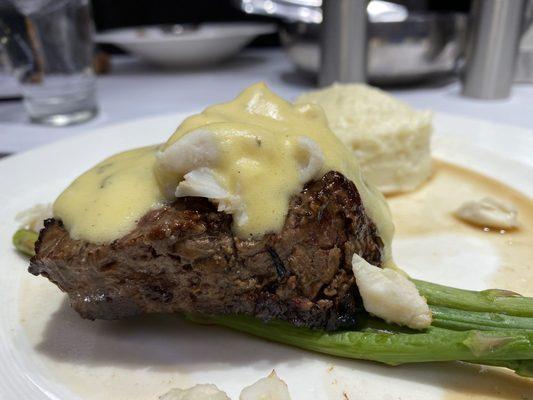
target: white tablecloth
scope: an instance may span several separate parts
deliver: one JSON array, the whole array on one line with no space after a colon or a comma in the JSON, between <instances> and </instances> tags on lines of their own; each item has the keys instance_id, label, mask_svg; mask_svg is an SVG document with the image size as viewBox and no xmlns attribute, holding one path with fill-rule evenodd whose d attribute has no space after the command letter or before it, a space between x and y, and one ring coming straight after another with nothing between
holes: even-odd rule
<instances>
[{"instance_id":1,"label":"white tablecloth","mask_svg":"<svg viewBox=\"0 0 533 400\"><path fill-rule=\"evenodd\" d=\"M98 78L98 95L100 111L98 117L89 122L75 126L55 128L31 124L27 121L21 102L0 102L0 152L19 152L105 125L164 113L196 111L216 102L229 100L247 85L261 80L266 82L273 90L289 99L293 99L302 91L313 88L313 83L296 73L289 61L280 50L248 50L233 60L218 66L201 70L181 71L172 71L156 69L127 56L114 57L112 73ZM492 101L480 101L461 97L459 84L453 83L438 87L427 87L412 89L391 90L394 95L417 107L458 114L527 128L533 131L533 85L514 85L512 96L506 100Z\"/></svg>"}]
</instances>

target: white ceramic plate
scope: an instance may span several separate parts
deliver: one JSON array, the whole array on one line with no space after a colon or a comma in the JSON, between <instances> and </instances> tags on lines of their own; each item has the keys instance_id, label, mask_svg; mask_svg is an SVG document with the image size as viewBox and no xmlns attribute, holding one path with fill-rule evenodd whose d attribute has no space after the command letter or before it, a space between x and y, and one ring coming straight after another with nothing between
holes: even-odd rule
<instances>
[{"instance_id":1,"label":"white ceramic plate","mask_svg":"<svg viewBox=\"0 0 533 400\"><path fill-rule=\"evenodd\" d=\"M195 29L178 34L165 32L159 26L152 26L118 29L100 33L96 35L96 42L113 44L153 64L168 67L188 67L213 64L228 58L235 54L256 37L260 35L275 32L275 25L259 23L234 23L206 23L198 25Z\"/></svg>"},{"instance_id":2,"label":"white ceramic plate","mask_svg":"<svg viewBox=\"0 0 533 400\"><path fill-rule=\"evenodd\" d=\"M174 318L143 318L129 321L95 322L81 320L65 303L64 295L43 278L30 276L26 271L27 261L13 250L9 239L17 227L14 217L18 212L40 202L50 202L76 176L105 157L118 151L165 140L182 119L184 115L169 115L107 127L0 161L0 328L0 400L140 399L153 400L173 386L185 387L202 382L214 383L236 399L241 388L268 374L272 368L288 383L293 399L420 399L429 400L446 398L449 386L466 379L466 387L476 380L489 387L491 383L466 367L455 364L440 364L387 367L372 363L327 357L260 340L218 328L194 326ZM475 169L504 181L528 195L533 197L533 161L531 157L533 146L533 133L521 129L439 114L436 118L434 152L440 158ZM462 287L483 288L490 284L490 277L498 267L498 257L482 243L461 252L462 238L450 235L444 245L454 251L453 260L438 256L443 246L442 238L416 238L425 242L413 251L412 241L397 240L394 247L399 263L416 276ZM470 265L468 274L461 270L463 265Z\"/></svg>"}]
</instances>

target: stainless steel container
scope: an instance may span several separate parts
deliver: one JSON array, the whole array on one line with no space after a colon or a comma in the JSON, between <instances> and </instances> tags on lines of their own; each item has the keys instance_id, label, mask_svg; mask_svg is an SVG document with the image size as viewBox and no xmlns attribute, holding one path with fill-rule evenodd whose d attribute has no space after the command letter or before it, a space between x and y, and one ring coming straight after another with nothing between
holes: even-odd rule
<instances>
[{"instance_id":1,"label":"stainless steel container","mask_svg":"<svg viewBox=\"0 0 533 400\"><path fill-rule=\"evenodd\" d=\"M371 12L367 35L367 76L370 82L381 84L397 84L412 83L456 73L465 49L468 15L460 13L441 14L427 13L421 14L402 12L393 9L392 13L386 15L377 22ZM319 48L322 13L319 0L241 0L241 9L250 13L282 17L285 21L280 28L281 41L289 57L299 69L316 74L320 65L320 52ZM370 6L374 3L392 3L371 1ZM270 7L267 11L264 4Z\"/></svg>"},{"instance_id":2,"label":"stainless steel container","mask_svg":"<svg viewBox=\"0 0 533 400\"><path fill-rule=\"evenodd\" d=\"M366 14L367 0L324 0L322 8L323 14L322 30L320 51L322 55L318 80L319 86L328 86L336 82L341 83L366 82L366 61L367 51L366 46L367 18Z\"/></svg>"},{"instance_id":3,"label":"stainless steel container","mask_svg":"<svg viewBox=\"0 0 533 400\"><path fill-rule=\"evenodd\" d=\"M470 35L466 53L462 92L464 96L480 99L501 99L509 97L516 69L516 63L519 45L522 34L522 25L529 21L522 21L526 11L526 0L476 0L473 4L473 27Z\"/></svg>"},{"instance_id":4,"label":"stainless steel container","mask_svg":"<svg viewBox=\"0 0 533 400\"><path fill-rule=\"evenodd\" d=\"M405 21L399 22L368 23L368 37L367 74L369 81L382 84L390 84L411 83L456 73L465 48L467 17L463 14L438 15L431 14L427 15L409 15ZM282 26L280 34L282 43L289 57L297 67L305 71L317 73L320 63L319 40L321 25L298 22L287 22Z\"/></svg>"}]
</instances>

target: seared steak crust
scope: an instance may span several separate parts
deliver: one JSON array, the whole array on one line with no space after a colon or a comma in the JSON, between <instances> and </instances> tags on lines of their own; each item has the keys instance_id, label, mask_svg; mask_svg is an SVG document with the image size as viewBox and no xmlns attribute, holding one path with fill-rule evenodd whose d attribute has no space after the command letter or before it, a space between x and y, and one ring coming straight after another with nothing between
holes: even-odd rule
<instances>
[{"instance_id":1,"label":"seared steak crust","mask_svg":"<svg viewBox=\"0 0 533 400\"><path fill-rule=\"evenodd\" d=\"M329 172L320 180L310 183L290 203L289 212L282 232L269 234L257 239L242 240L233 236L231 228L232 216L219 212L206 198L182 198L167 206L149 212L140 220L135 230L112 243L100 245L72 239L60 221L48 219L36 245L36 255L31 260L29 272L47 277L69 296L71 305L82 317L90 319L115 319L147 313L167 313L186 312L210 314L239 313L256 316L262 319L280 318L301 326L336 329L352 325L361 306L351 268L351 259L354 251L376 266L380 263L382 244L375 227L366 214L355 185L338 172Z\"/></svg>"}]
</instances>

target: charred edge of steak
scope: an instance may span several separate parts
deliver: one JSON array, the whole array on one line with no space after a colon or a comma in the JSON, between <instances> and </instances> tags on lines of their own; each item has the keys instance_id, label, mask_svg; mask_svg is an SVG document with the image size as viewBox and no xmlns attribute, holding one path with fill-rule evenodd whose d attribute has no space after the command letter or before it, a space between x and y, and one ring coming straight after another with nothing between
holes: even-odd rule
<instances>
[{"instance_id":1,"label":"charred edge of steak","mask_svg":"<svg viewBox=\"0 0 533 400\"><path fill-rule=\"evenodd\" d=\"M63 225L61 221L58 221L53 218L46 218L43 223L44 227L40 230L39 235L37 241L35 242L34 249L35 253L38 254L40 250L44 231L46 231L47 227L55 224L59 224L62 228ZM35 257L36 256L33 256L30 261L30 266L31 268L31 263Z\"/></svg>"},{"instance_id":2,"label":"charred edge of steak","mask_svg":"<svg viewBox=\"0 0 533 400\"><path fill-rule=\"evenodd\" d=\"M357 253L373 264L379 265L383 245L376 232L376 227L366 214L355 185L338 172L329 172L320 180L307 184L300 194L291 199L288 213L283 229L278 233L267 234L257 239L242 240L233 236L231 228L232 217L217 211L213 204L202 198L184 198L146 214L131 233L109 244L100 245L72 239L60 221L47 220L36 245L36 254L30 261L29 273L46 276L69 296L71 305L82 317L92 319L116 319L147 313L170 313L183 312L213 314L233 313L251 315L267 320L277 318L289 321L298 326L319 327L331 330L354 326L362 307L351 268L351 257Z\"/></svg>"}]
</instances>

